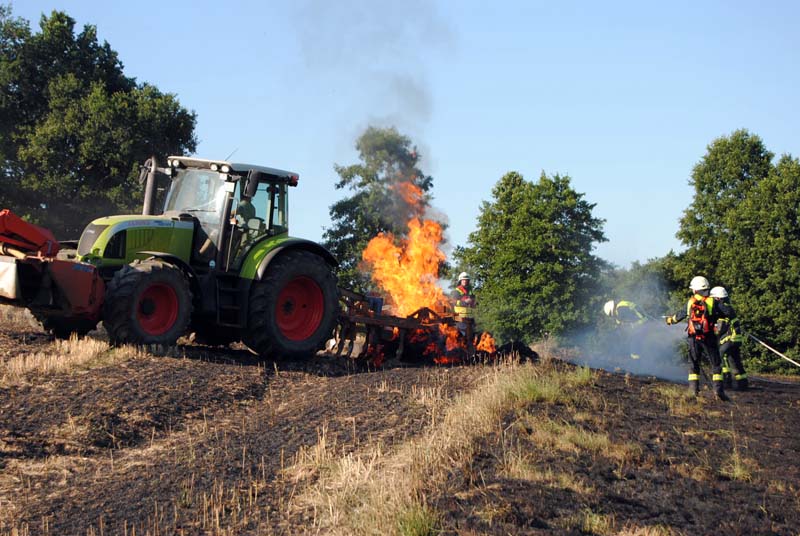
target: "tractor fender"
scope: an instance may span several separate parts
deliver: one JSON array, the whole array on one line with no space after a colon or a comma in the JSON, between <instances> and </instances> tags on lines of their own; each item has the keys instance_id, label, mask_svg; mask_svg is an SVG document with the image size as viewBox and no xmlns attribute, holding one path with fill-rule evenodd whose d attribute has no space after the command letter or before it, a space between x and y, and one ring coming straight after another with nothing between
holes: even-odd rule
<instances>
[{"instance_id":1,"label":"tractor fender","mask_svg":"<svg viewBox=\"0 0 800 536\"><path fill-rule=\"evenodd\" d=\"M181 270L189 282L192 293L196 296L200 294L200 287L198 278L193 268L179 257L169 253L154 251L139 251L136 255L141 260L159 259L175 266Z\"/></svg>"},{"instance_id":2,"label":"tractor fender","mask_svg":"<svg viewBox=\"0 0 800 536\"><path fill-rule=\"evenodd\" d=\"M324 247L312 241L298 238L294 238L283 242L268 253L260 262L257 271L257 280L261 280L265 273L269 264L279 255L283 252L290 250L304 250L315 254L321 257L334 268L339 264L335 257Z\"/></svg>"}]
</instances>

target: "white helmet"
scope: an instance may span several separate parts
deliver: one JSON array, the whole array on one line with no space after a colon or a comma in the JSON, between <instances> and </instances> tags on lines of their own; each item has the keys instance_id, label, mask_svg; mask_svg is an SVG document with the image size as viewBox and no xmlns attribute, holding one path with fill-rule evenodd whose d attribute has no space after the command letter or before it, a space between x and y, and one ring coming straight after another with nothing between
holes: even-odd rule
<instances>
[{"instance_id":1,"label":"white helmet","mask_svg":"<svg viewBox=\"0 0 800 536\"><path fill-rule=\"evenodd\" d=\"M710 295L711 297L723 299L728 297L729 296L727 291L724 287L718 286L713 288L710 291Z\"/></svg>"},{"instance_id":2,"label":"white helmet","mask_svg":"<svg viewBox=\"0 0 800 536\"><path fill-rule=\"evenodd\" d=\"M612 316L614 312L615 308L615 301L613 300L609 300L604 304L603 309L604 313L608 316Z\"/></svg>"},{"instance_id":3,"label":"white helmet","mask_svg":"<svg viewBox=\"0 0 800 536\"><path fill-rule=\"evenodd\" d=\"M471 279L467 272L463 272L459 274L458 279L459 281L464 279L469 280Z\"/></svg>"},{"instance_id":4,"label":"white helmet","mask_svg":"<svg viewBox=\"0 0 800 536\"><path fill-rule=\"evenodd\" d=\"M710 285L708 281L705 277L701 276L696 276L690 281L689 289L695 292L699 291L708 290Z\"/></svg>"}]
</instances>

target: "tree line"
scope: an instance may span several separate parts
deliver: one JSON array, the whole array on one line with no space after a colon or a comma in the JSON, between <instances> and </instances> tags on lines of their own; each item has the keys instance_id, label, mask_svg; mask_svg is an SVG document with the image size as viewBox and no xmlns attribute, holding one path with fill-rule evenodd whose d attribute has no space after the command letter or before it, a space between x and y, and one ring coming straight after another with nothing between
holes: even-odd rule
<instances>
[{"instance_id":1,"label":"tree line","mask_svg":"<svg viewBox=\"0 0 800 536\"><path fill-rule=\"evenodd\" d=\"M195 151L195 114L182 107L175 95L162 93L153 85L125 76L119 56L107 42L99 43L95 26L87 25L77 34L74 20L63 12L54 11L40 20L38 32L32 32L29 21L12 16L11 6L0 6L0 207L11 207L19 214L56 232L59 239L76 239L88 222L97 217L121 211L134 211L141 207L142 191L136 180L140 165L151 155L185 154Z\"/></svg>"},{"instance_id":2,"label":"tree line","mask_svg":"<svg viewBox=\"0 0 800 536\"><path fill-rule=\"evenodd\" d=\"M687 296L687 284L693 275L703 274L715 285L726 286L746 327L797 359L800 304L800 161L789 154L775 158L758 136L741 129L712 141L690 175L694 195L678 224L677 235L686 248L622 270L593 254L596 244L605 241L604 221L592 214L596 205L574 189L569 175L543 173L534 181L513 170L498 178L465 245L456 245L451 264L442 264L439 276L446 279L465 269L473 276L479 303L479 326L494 333L499 340L533 340L548 335L557 337L598 324L602 302L615 296L636 299L646 311L665 311L680 305ZM77 34L74 20L61 11L42 16L36 33L26 20L13 17L10 5L0 7L0 208L8 207L67 238L77 237L91 218L140 209L142 189L136 181L139 166L149 155L192 154L196 147L196 114L182 107L176 95L163 93L154 86L126 76L117 53L105 42L98 42L95 26L87 25ZM369 127L356 141L359 162L334 166L343 197L330 206L330 225L324 229L323 242L340 260L340 284L362 291L374 290L360 256L369 239L384 231L403 238L409 216L420 209L396 194L397 182L411 178L421 192L421 208L429 208L434 179L420 168L420 156L411 139L392 128ZM745 348L751 367L763 370L781 369L783 362L750 343Z\"/></svg>"}]
</instances>

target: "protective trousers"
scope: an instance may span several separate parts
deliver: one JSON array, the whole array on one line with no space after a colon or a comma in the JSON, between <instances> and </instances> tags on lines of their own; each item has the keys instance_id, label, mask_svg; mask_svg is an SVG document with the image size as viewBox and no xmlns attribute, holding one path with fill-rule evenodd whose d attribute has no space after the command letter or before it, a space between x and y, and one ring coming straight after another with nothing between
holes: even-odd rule
<instances>
[{"instance_id":1,"label":"protective trousers","mask_svg":"<svg viewBox=\"0 0 800 536\"><path fill-rule=\"evenodd\" d=\"M741 342L727 341L720 346L719 350L720 356L727 356L735 382L737 389L746 389L748 382L747 375L741 359Z\"/></svg>"},{"instance_id":2,"label":"protective trousers","mask_svg":"<svg viewBox=\"0 0 800 536\"><path fill-rule=\"evenodd\" d=\"M710 363L712 372L712 381L715 394L720 398L724 398L723 378L721 370L721 360L716 337L708 334L705 338L699 339L692 337L688 338L690 363L689 380L690 387L696 395L699 390L699 379L701 362L704 358Z\"/></svg>"}]
</instances>

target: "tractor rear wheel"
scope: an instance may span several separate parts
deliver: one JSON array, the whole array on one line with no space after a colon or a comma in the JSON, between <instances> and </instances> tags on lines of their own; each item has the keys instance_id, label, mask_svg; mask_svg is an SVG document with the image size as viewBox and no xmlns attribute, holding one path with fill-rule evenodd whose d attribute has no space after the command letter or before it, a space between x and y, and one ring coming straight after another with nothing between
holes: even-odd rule
<instances>
[{"instance_id":1,"label":"tractor rear wheel","mask_svg":"<svg viewBox=\"0 0 800 536\"><path fill-rule=\"evenodd\" d=\"M192 313L192 297L188 282L180 269L161 260L152 259L143 261L136 261L124 267L116 273L107 288L104 309L104 324L112 344L150 344L173 345L186 330Z\"/></svg>"},{"instance_id":2,"label":"tractor rear wheel","mask_svg":"<svg viewBox=\"0 0 800 536\"><path fill-rule=\"evenodd\" d=\"M248 324L245 333L245 343L262 358L285 359L304 357L318 351L331 336L336 324L339 311L337 281L331 267L323 258L306 251L297 250L286 252L271 262L262 280L254 282L250 295Z\"/></svg>"}]
</instances>

